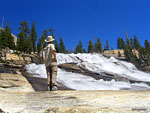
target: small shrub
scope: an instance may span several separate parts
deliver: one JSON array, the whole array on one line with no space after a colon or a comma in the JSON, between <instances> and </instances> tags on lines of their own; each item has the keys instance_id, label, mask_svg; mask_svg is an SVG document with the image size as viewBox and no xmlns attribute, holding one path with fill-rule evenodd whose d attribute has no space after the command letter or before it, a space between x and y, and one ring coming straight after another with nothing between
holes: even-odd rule
<instances>
[{"instance_id":1,"label":"small shrub","mask_svg":"<svg viewBox=\"0 0 150 113\"><path fill-rule=\"evenodd\" d=\"M17 52L13 52L13 54L15 54L19 56L20 54L20 53L16 51Z\"/></svg>"},{"instance_id":2,"label":"small shrub","mask_svg":"<svg viewBox=\"0 0 150 113\"><path fill-rule=\"evenodd\" d=\"M119 50L118 53L118 57L121 57L121 54Z\"/></svg>"},{"instance_id":3,"label":"small shrub","mask_svg":"<svg viewBox=\"0 0 150 113\"><path fill-rule=\"evenodd\" d=\"M0 59L0 63L4 63L6 62L2 59Z\"/></svg>"}]
</instances>

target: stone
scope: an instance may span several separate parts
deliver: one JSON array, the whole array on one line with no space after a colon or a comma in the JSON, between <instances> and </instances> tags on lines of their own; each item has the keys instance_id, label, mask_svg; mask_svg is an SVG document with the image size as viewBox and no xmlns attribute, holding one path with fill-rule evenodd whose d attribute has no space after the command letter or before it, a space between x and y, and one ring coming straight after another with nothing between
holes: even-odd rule
<instances>
[{"instance_id":1,"label":"stone","mask_svg":"<svg viewBox=\"0 0 150 113\"><path fill-rule=\"evenodd\" d=\"M47 80L46 78L34 77L29 73L25 71L22 71L22 74L28 81L32 86L35 91L48 91ZM59 90L73 90L65 86L61 83L57 82L58 91Z\"/></svg>"},{"instance_id":2,"label":"stone","mask_svg":"<svg viewBox=\"0 0 150 113\"><path fill-rule=\"evenodd\" d=\"M51 91L53 92L48 91L32 92L27 93L15 92L11 93L6 91L1 91L0 89L0 108L4 110L2 111L14 113L16 112L23 113L143 113L150 113L150 91Z\"/></svg>"},{"instance_id":3,"label":"stone","mask_svg":"<svg viewBox=\"0 0 150 113\"><path fill-rule=\"evenodd\" d=\"M91 76L97 80L100 79L108 80L112 80L114 78L110 77L109 77L101 75L98 73L93 72L88 70L83 67L78 66L76 63L65 63L63 64L59 64L58 67L68 72L70 72L82 74L86 76Z\"/></svg>"},{"instance_id":4,"label":"stone","mask_svg":"<svg viewBox=\"0 0 150 113\"><path fill-rule=\"evenodd\" d=\"M149 85L150 83L150 82L148 82L138 81L128 77L129 78L121 76L118 74L114 74L107 72L103 72L99 73L93 72L87 69L83 66L82 67L78 65L75 63L65 63L63 64L59 64L58 67L68 72L78 73L83 75L92 77L97 80L102 79L106 81L116 80L117 81L121 81L125 82L126 80L126 82L137 83L145 83Z\"/></svg>"},{"instance_id":5,"label":"stone","mask_svg":"<svg viewBox=\"0 0 150 113\"><path fill-rule=\"evenodd\" d=\"M103 54L107 56L108 56L112 57L110 56L118 57L118 52L120 52L121 56L125 57L124 56L124 50L118 50L120 49L116 50L105 50Z\"/></svg>"},{"instance_id":6,"label":"stone","mask_svg":"<svg viewBox=\"0 0 150 113\"><path fill-rule=\"evenodd\" d=\"M150 91L129 91L125 90L121 91L81 91L69 90L47 91L39 91L35 92L28 80L22 75L16 74L4 73L0 73L0 109L2 112L19 113L112 113L145 113L150 113ZM41 84L37 78L37 84Z\"/></svg>"},{"instance_id":7,"label":"stone","mask_svg":"<svg viewBox=\"0 0 150 113\"><path fill-rule=\"evenodd\" d=\"M11 53L7 53L6 57L6 61L9 62L11 62L15 64L23 64L21 65L30 64L32 61L32 57L35 57L33 55L31 56L32 55L27 55L21 54L19 55ZM1 57L2 60L5 60L5 56L4 58L5 55L2 54ZM3 54L3 51L2 52Z\"/></svg>"},{"instance_id":8,"label":"stone","mask_svg":"<svg viewBox=\"0 0 150 113\"><path fill-rule=\"evenodd\" d=\"M0 63L0 73L7 73L20 74L21 72L21 71L25 70L23 65L19 65L13 64L11 62L9 63Z\"/></svg>"},{"instance_id":9,"label":"stone","mask_svg":"<svg viewBox=\"0 0 150 113\"><path fill-rule=\"evenodd\" d=\"M21 75L17 74L4 73L0 73L0 90L12 92L33 92L34 90L27 80L26 79L26 78Z\"/></svg>"},{"instance_id":10,"label":"stone","mask_svg":"<svg viewBox=\"0 0 150 113\"><path fill-rule=\"evenodd\" d=\"M81 66L79 66L74 63L65 63L63 64L59 64L58 67L65 70L69 72L73 72L78 73L85 72L79 67Z\"/></svg>"},{"instance_id":11,"label":"stone","mask_svg":"<svg viewBox=\"0 0 150 113\"><path fill-rule=\"evenodd\" d=\"M6 113L1 109L0 109L0 113Z\"/></svg>"}]
</instances>

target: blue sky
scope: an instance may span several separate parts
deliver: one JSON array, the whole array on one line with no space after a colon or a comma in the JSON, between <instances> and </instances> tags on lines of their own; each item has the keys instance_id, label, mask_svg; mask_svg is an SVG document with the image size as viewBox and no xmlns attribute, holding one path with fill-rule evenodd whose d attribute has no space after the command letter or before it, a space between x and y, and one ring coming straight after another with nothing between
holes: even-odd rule
<instances>
[{"instance_id":1,"label":"blue sky","mask_svg":"<svg viewBox=\"0 0 150 113\"><path fill-rule=\"evenodd\" d=\"M107 39L111 47L115 49L118 36L125 38L125 31L129 32L128 33L129 37L137 36L139 40L142 45L146 39L150 41L150 0L0 0L0 21L4 15L4 19L6 23L8 20L9 26L14 34L17 35L19 32L18 28L20 23L24 20L26 20L31 28L32 21L35 21L36 30L38 34L38 38L42 34L43 30L47 30L52 27L55 31L57 41L61 35L67 48L68 49L74 49L81 39L84 48L87 48L88 42L90 40L95 41L95 36L100 38L104 46Z\"/></svg>"}]
</instances>

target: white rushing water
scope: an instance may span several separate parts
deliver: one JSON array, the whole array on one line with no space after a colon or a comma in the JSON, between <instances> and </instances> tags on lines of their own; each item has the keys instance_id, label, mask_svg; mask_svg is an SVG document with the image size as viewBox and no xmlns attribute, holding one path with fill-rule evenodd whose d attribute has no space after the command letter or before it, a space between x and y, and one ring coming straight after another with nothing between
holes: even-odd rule
<instances>
[{"instance_id":1,"label":"white rushing water","mask_svg":"<svg viewBox=\"0 0 150 113\"><path fill-rule=\"evenodd\" d=\"M62 54L58 53L57 56L58 64L67 63L78 63L76 64L87 69L94 72L99 73L104 72L108 72L115 75L116 74L120 76L123 76L128 78L132 78L133 80L137 80L146 82L150 82L150 74L137 70L135 66L132 64L127 62L121 61L118 60L113 57L109 58L111 59L106 58L99 54ZM59 82L68 87L72 89L81 90L118 90L122 89L141 90L150 89L150 86L144 83L136 83L132 84L128 82L124 82L112 80L112 81L96 80L94 78L80 74L73 73L64 71L60 69L58 69L57 82ZM34 75L38 75L40 77L45 78L47 77L45 67L45 65L43 64L38 65L34 64L30 64L26 66L27 71L32 74Z\"/></svg>"}]
</instances>

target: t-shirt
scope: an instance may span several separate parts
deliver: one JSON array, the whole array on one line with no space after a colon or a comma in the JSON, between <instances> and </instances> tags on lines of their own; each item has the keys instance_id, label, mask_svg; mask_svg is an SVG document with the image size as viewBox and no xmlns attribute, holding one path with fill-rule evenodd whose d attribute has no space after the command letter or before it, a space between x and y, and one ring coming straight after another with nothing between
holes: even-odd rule
<instances>
[{"instance_id":1,"label":"t-shirt","mask_svg":"<svg viewBox=\"0 0 150 113\"><path fill-rule=\"evenodd\" d=\"M42 57L43 55L44 62L46 67L50 65L57 65L56 61L52 60L54 59L54 57L52 53L53 50L56 51L54 44L48 44L44 49L42 55L43 53Z\"/></svg>"}]
</instances>

